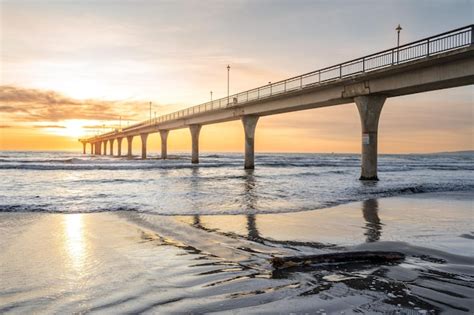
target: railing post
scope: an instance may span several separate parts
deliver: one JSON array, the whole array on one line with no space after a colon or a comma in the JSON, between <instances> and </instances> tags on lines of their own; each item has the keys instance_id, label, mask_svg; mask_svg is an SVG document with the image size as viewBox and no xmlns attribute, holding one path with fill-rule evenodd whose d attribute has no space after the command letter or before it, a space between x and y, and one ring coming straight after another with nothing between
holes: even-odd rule
<instances>
[{"instance_id":1,"label":"railing post","mask_svg":"<svg viewBox=\"0 0 474 315\"><path fill-rule=\"evenodd\" d=\"M302 89L303 85L303 76L300 76L300 89Z\"/></svg>"},{"instance_id":2,"label":"railing post","mask_svg":"<svg viewBox=\"0 0 474 315\"><path fill-rule=\"evenodd\" d=\"M471 28L471 45L474 45L474 25L472 25Z\"/></svg>"},{"instance_id":3,"label":"railing post","mask_svg":"<svg viewBox=\"0 0 474 315\"><path fill-rule=\"evenodd\" d=\"M429 57L430 53L430 41L428 38L427 43L427 57Z\"/></svg>"},{"instance_id":4,"label":"railing post","mask_svg":"<svg viewBox=\"0 0 474 315\"><path fill-rule=\"evenodd\" d=\"M284 84L284 92L286 92L287 86L287 82L285 79Z\"/></svg>"},{"instance_id":5,"label":"railing post","mask_svg":"<svg viewBox=\"0 0 474 315\"><path fill-rule=\"evenodd\" d=\"M246 102L248 102L249 98L248 94L248 90L247 92L246 95L247 93L246 98Z\"/></svg>"},{"instance_id":6,"label":"railing post","mask_svg":"<svg viewBox=\"0 0 474 315\"><path fill-rule=\"evenodd\" d=\"M365 72L365 56L362 61L363 67L363 72Z\"/></svg>"},{"instance_id":7,"label":"railing post","mask_svg":"<svg viewBox=\"0 0 474 315\"><path fill-rule=\"evenodd\" d=\"M338 77L342 78L342 64L340 64L339 68L340 72L340 76Z\"/></svg>"},{"instance_id":8,"label":"railing post","mask_svg":"<svg viewBox=\"0 0 474 315\"><path fill-rule=\"evenodd\" d=\"M318 78L319 81L319 85L321 82L321 71L318 71L318 75L319 79Z\"/></svg>"}]
</instances>

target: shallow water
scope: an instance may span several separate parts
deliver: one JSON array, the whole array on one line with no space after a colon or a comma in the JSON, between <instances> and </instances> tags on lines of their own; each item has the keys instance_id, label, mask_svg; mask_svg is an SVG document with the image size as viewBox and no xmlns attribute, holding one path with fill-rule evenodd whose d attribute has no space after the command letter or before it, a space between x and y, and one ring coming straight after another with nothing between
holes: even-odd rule
<instances>
[{"instance_id":1,"label":"shallow water","mask_svg":"<svg viewBox=\"0 0 474 315\"><path fill-rule=\"evenodd\" d=\"M0 187L0 212L51 212L80 213L124 210L168 215L195 214L279 213L316 209L364 199L424 192L474 190L474 154L442 155L381 155L379 163L379 182L362 182L358 180L360 169L359 155L347 154L256 154L256 171L244 171L242 154L201 154L201 165L191 165L188 155L177 155L166 161L155 159L144 160L85 155L62 152L12 152L2 151L0 155L0 176L2 180Z\"/></svg>"},{"instance_id":2,"label":"shallow water","mask_svg":"<svg viewBox=\"0 0 474 315\"><path fill-rule=\"evenodd\" d=\"M474 308L474 254L472 243L472 195L468 193L430 194L365 201L317 211L281 214L210 216L183 216L175 217L124 211L87 214L0 213L0 276L2 280L0 294L0 312L16 314L35 313L188 313L287 314L291 312L302 313L350 314L354 313L379 314L470 314ZM399 251L407 256L402 262L381 264L363 263L315 264L309 266L278 270L272 267L270 259L275 256L293 256L362 250ZM424 228L418 217L437 217L440 222L434 226L428 221ZM418 215L407 225L410 213L407 204L418 210ZM418 243L419 233L424 233L424 239Z\"/></svg>"}]
</instances>

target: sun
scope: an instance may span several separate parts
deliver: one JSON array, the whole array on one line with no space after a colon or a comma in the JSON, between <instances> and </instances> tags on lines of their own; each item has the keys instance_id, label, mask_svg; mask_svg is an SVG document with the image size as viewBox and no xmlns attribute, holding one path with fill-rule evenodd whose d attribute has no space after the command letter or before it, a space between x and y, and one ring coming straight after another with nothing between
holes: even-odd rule
<instances>
[{"instance_id":1,"label":"sun","mask_svg":"<svg viewBox=\"0 0 474 315\"><path fill-rule=\"evenodd\" d=\"M84 136L85 132L83 126L84 128L85 123L84 121L76 120L67 120L69 121L65 121L63 133L66 136L77 138Z\"/></svg>"}]
</instances>

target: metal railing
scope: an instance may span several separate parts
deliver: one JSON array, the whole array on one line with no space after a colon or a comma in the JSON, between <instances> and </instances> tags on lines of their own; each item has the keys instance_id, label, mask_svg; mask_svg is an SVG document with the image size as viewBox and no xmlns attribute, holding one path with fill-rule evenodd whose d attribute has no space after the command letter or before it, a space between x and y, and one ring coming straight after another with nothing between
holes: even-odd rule
<instances>
[{"instance_id":1,"label":"metal railing","mask_svg":"<svg viewBox=\"0 0 474 315\"><path fill-rule=\"evenodd\" d=\"M191 117L198 114L239 106L251 102L313 87L352 76L361 74L428 57L449 51L470 46L474 44L473 32L474 26L473 24L453 30L369 55L287 79L218 99L144 121L122 129L123 132L130 131L148 125L157 125L167 122Z\"/></svg>"}]
</instances>

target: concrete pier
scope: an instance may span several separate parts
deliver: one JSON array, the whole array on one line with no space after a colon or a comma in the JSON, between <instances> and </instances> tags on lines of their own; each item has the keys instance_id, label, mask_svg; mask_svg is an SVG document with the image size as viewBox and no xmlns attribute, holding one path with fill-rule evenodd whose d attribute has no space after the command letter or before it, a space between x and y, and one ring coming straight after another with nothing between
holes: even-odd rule
<instances>
[{"instance_id":1,"label":"concrete pier","mask_svg":"<svg viewBox=\"0 0 474 315\"><path fill-rule=\"evenodd\" d=\"M81 143L83 144L83 154L86 154L86 142Z\"/></svg>"},{"instance_id":2,"label":"concrete pier","mask_svg":"<svg viewBox=\"0 0 474 315\"><path fill-rule=\"evenodd\" d=\"M192 141L192 158L191 160L193 164L198 164L199 162L199 134L201 129L201 125L190 125L189 128L191 133Z\"/></svg>"},{"instance_id":3,"label":"concrete pier","mask_svg":"<svg viewBox=\"0 0 474 315\"><path fill-rule=\"evenodd\" d=\"M92 143L90 143L90 154L93 155L94 153L94 144Z\"/></svg>"},{"instance_id":4,"label":"concrete pier","mask_svg":"<svg viewBox=\"0 0 474 315\"><path fill-rule=\"evenodd\" d=\"M256 127L259 117L257 116L243 116L242 119L245 135L245 158L244 169L255 169L254 160L254 149L255 131Z\"/></svg>"},{"instance_id":5,"label":"concrete pier","mask_svg":"<svg viewBox=\"0 0 474 315\"><path fill-rule=\"evenodd\" d=\"M103 141L103 153L101 154L106 155L107 153L107 146L108 140L104 140L106 141Z\"/></svg>"},{"instance_id":6,"label":"concrete pier","mask_svg":"<svg viewBox=\"0 0 474 315\"><path fill-rule=\"evenodd\" d=\"M163 115L154 120L141 122L91 137L78 139L82 142L92 143L94 154L100 155L103 141L117 139L119 143L119 155L121 155L120 138L128 138L128 156L132 158L132 140L134 136L159 132L161 137L161 159L167 159L167 137L170 130L189 128L192 136L192 163L199 163L199 133L202 126L238 120L242 120L245 134L245 169L253 169L255 165L255 130L259 117L333 106L338 106L355 102L360 115L362 133L361 180L377 180L377 162L378 122L385 99L425 92L470 85L474 85L474 29L472 25L446 32L405 45L403 60L394 64L390 57L399 52L399 47L378 52L339 64L306 73L296 77L247 90L236 94ZM146 157L146 141L142 140L142 157ZM441 46L432 44L439 42ZM414 60L409 56L417 56ZM232 102L228 104L231 96Z\"/></svg>"},{"instance_id":7,"label":"concrete pier","mask_svg":"<svg viewBox=\"0 0 474 315\"><path fill-rule=\"evenodd\" d=\"M132 146L133 136L127 136L127 144L128 146L127 155L130 159L132 156Z\"/></svg>"},{"instance_id":8,"label":"concrete pier","mask_svg":"<svg viewBox=\"0 0 474 315\"><path fill-rule=\"evenodd\" d=\"M379 117L386 98L385 96L374 95L372 96L360 96L353 98L356 104L360 115L362 134L362 142L361 173L360 180L378 180L377 171L377 144L378 140L377 138Z\"/></svg>"},{"instance_id":9,"label":"concrete pier","mask_svg":"<svg viewBox=\"0 0 474 315\"><path fill-rule=\"evenodd\" d=\"M111 139L109 140L110 144L110 150L109 155L113 156L113 148L115 139Z\"/></svg>"},{"instance_id":10,"label":"concrete pier","mask_svg":"<svg viewBox=\"0 0 474 315\"><path fill-rule=\"evenodd\" d=\"M123 138L122 137L118 137L120 138L117 138L117 146L118 144L117 150L118 148L117 156L121 157L119 156L121 156L121 152L122 142Z\"/></svg>"},{"instance_id":11,"label":"concrete pier","mask_svg":"<svg viewBox=\"0 0 474 315\"><path fill-rule=\"evenodd\" d=\"M147 157L147 139L148 135L147 133L139 135L141 136L142 146L141 155L142 159L146 159Z\"/></svg>"},{"instance_id":12,"label":"concrete pier","mask_svg":"<svg viewBox=\"0 0 474 315\"><path fill-rule=\"evenodd\" d=\"M169 130L160 130L161 144L161 159L167 159L167 139L169 132Z\"/></svg>"}]
</instances>

